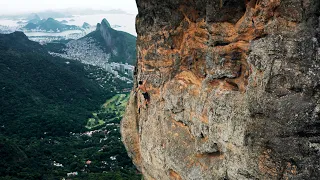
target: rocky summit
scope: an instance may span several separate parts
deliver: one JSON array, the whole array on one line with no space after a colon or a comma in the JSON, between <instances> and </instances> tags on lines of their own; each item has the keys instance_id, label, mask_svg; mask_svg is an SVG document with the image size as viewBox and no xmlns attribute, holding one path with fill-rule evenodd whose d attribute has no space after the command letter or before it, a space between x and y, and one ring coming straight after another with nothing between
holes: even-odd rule
<instances>
[{"instance_id":1,"label":"rocky summit","mask_svg":"<svg viewBox=\"0 0 320 180\"><path fill-rule=\"evenodd\" d=\"M131 93L125 117L122 121L122 139L134 163L147 180L172 180L269 179L318 179L320 175L320 45L320 0L163 0L137 0L139 13L136 20L137 30L137 54L138 60L135 81L147 80L146 86L151 99L148 108L138 107L145 102L141 93Z\"/></svg>"}]
</instances>

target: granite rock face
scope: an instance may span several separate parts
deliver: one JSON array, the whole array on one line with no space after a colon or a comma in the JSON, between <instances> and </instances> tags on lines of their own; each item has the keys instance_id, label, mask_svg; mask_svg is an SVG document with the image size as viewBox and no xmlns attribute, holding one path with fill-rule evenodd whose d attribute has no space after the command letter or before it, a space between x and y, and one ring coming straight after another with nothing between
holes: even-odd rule
<instances>
[{"instance_id":1,"label":"granite rock face","mask_svg":"<svg viewBox=\"0 0 320 180\"><path fill-rule=\"evenodd\" d=\"M173 180L266 179L318 179L320 175L320 25L320 0L314 0L151 0L137 0L139 13L136 21L138 37L137 42L137 52L138 60L135 81L147 80L147 86L151 99L148 109L138 107L145 102L141 93L132 93L121 127L122 138L130 156L137 167L148 180Z\"/></svg>"}]
</instances>

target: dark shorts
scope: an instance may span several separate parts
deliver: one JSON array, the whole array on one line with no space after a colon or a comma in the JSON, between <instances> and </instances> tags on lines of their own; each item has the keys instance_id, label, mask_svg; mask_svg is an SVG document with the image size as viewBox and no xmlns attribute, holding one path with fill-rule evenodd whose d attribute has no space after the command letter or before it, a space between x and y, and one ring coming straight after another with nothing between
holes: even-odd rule
<instances>
[{"instance_id":1,"label":"dark shorts","mask_svg":"<svg viewBox=\"0 0 320 180\"><path fill-rule=\"evenodd\" d=\"M146 92L141 94L144 96L145 100L150 100L150 97L148 93Z\"/></svg>"}]
</instances>

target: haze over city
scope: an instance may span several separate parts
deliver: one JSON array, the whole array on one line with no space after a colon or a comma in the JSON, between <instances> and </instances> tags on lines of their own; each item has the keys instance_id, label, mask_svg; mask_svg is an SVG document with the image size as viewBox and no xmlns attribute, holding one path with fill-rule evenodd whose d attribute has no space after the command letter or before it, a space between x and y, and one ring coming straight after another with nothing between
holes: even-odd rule
<instances>
[{"instance_id":1,"label":"haze over city","mask_svg":"<svg viewBox=\"0 0 320 180\"><path fill-rule=\"evenodd\" d=\"M25 13L29 13L48 10L58 10L71 8L72 9L90 9L101 10L120 9L130 13L136 14L137 12L136 4L135 0L119 0L115 1L111 0L92 0L88 1L70 0L27 0L4 0L0 2L0 15L9 15Z\"/></svg>"}]
</instances>

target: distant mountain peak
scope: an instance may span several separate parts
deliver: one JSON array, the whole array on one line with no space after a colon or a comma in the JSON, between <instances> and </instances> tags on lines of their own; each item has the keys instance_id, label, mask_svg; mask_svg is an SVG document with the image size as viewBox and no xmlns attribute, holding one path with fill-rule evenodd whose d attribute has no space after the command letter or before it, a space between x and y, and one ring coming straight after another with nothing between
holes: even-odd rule
<instances>
[{"instance_id":1,"label":"distant mountain peak","mask_svg":"<svg viewBox=\"0 0 320 180\"><path fill-rule=\"evenodd\" d=\"M41 21L41 18L36 14L32 14L27 17L28 23L34 23L35 24Z\"/></svg>"},{"instance_id":2,"label":"distant mountain peak","mask_svg":"<svg viewBox=\"0 0 320 180\"><path fill-rule=\"evenodd\" d=\"M38 15L38 14L33 13L31 14L27 17L27 20L39 20L40 22L41 19Z\"/></svg>"},{"instance_id":3,"label":"distant mountain peak","mask_svg":"<svg viewBox=\"0 0 320 180\"><path fill-rule=\"evenodd\" d=\"M60 31L58 32L69 30L76 30L81 28L74 25L70 25L64 24L58 21L53 18L49 17L48 19L44 19L38 22L31 22L27 24L27 25L23 27L23 29L30 30L39 29L47 31L51 31L55 32Z\"/></svg>"},{"instance_id":4,"label":"distant mountain peak","mask_svg":"<svg viewBox=\"0 0 320 180\"><path fill-rule=\"evenodd\" d=\"M34 16L34 19L41 20L41 19L36 13Z\"/></svg>"},{"instance_id":5,"label":"distant mountain peak","mask_svg":"<svg viewBox=\"0 0 320 180\"><path fill-rule=\"evenodd\" d=\"M104 18L101 23L98 23L96 27L96 30L99 31L102 29L107 29L111 28L112 29L110 24L107 20L107 19Z\"/></svg>"},{"instance_id":6,"label":"distant mountain peak","mask_svg":"<svg viewBox=\"0 0 320 180\"><path fill-rule=\"evenodd\" d=\"M116 62L127 63L133 65L134 65L136 60L135 58L136 50L135 48L136 44L136 37L127 33L113 29L110 25L110 23L105 19L103 19L102 22L97 24L97 26L96 31L91 32L91 33L84 37L85 38L92 38L98 42L102 47L106 53L112 55L108 62Z\"/></svg>"},{"instance_id":7,"label":"distant mountain peak","mask_svg":"<svg viewBox=\"0 0 320 180\"><path fill-rule=\"evenodd\" d=\"M56 20L50 17L50 18L47 19L47 21L56 21Z\"/></svg>"},{"instance_id":8,"label":"distant mountain peak","mask_svg":"<svg viewBox=\"0 0 320 180\"><path fill-rule=\"evenodd\" d=\"M19 38L24 39L28 39L28 38L23 32L19 31L14 31L16 32L11 33L12 36L21 39ZM10 36L10 34L8 35Z\"/></svg>"},{"instance_id":9,"label":"distant mountain peak","mask_svg":"<svg viewBox=\"0 0 320 180\"><path fill-rule=\"evenodd\" d=\"M91 25L89 23L85 22L84 22L82 26L82 28L87 29L91 27Z\"/></svg>"},{"instance_id":10,"label":"distant mountain peak","mask_svg":"<svg viewBox=\"0 0 320 180\"><path fill-rule=\"evenodd\" d=\"M111 26L109 22L104 18L101 23L102 26L106 27L111 28Z\"/></svg>"},{"instance_id":11,"label":"distant mountain peak","mask_svg":"<svg viewBox=\"0 0 320 180\"><path fill-rule=\"evenodd\" d=\"M1 49L1 48L15 50L15 51L26 52L43 52L43 48L39 43L32 41L30 41L26 35L22 32L20 31L16 31L10 34L0 34L0 51Z\"/></svg>"}]
</instances>

